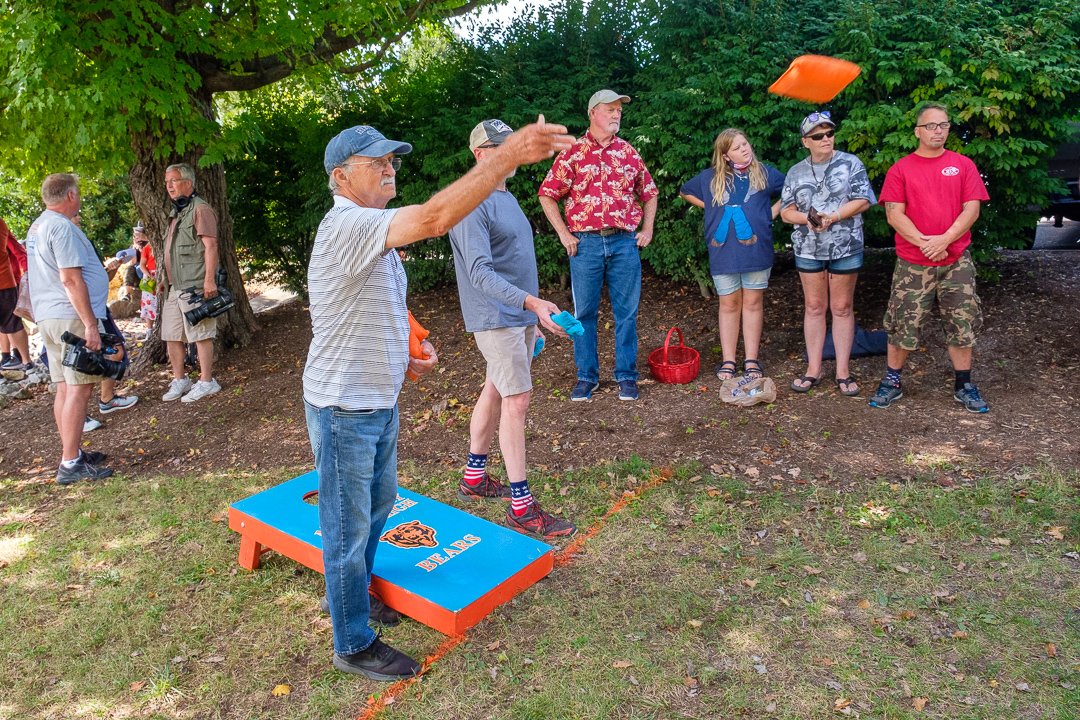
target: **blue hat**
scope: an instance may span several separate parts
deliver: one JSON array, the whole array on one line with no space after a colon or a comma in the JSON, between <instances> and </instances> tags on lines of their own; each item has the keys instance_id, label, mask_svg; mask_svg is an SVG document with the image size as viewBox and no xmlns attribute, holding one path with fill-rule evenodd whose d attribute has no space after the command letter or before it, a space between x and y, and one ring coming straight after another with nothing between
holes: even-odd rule
<instances>
[{"instance_id":1,"label":"blue hat","mask_svg":"<svg viewBox=\"0 0 1080 720\"><path fill-rule=\"evenodd\" d=\"M132 259L135 255L135 250L132 248L126 248L116 253L115 257L122 262L127 262Z\"/></svg>"},{"instance_id":2,"label":"blue hat","mask_svg":"<svg viewBox=\"0 0 1080 720\"><path fill-rule=\"evenodd\" d=\"M373 127L364 125L350 128L341 132L328 143L324 155L324 167L328 175L338 166L354 155L376 158L390 153L407 154L412 151L412 146L407 143L389 140Z\"/></svg>"}]
</instances>

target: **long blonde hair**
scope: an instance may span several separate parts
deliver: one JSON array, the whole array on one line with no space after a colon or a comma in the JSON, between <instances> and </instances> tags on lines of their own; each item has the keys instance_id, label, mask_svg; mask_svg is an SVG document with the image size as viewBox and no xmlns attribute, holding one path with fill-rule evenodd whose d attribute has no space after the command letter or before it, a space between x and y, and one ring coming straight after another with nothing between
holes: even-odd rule
<instances>
[{"instance_id":1,"label":"long blonde hair","mask_svg":"<svg viewBox=\"0 0 1080 720\"><path fill-rule=\"evenodd\" d=\"M729 161L724 157L739 136L746 138L746 134L738 128L727 128L719 133L714 143L713 166L715 173L710 186L713 197L713 205L725 205L734 186L734 169ZM750 188L757 190L764 190L767 184L767 173L755 154L748 169Z\"/></svg>"}]
</instances>

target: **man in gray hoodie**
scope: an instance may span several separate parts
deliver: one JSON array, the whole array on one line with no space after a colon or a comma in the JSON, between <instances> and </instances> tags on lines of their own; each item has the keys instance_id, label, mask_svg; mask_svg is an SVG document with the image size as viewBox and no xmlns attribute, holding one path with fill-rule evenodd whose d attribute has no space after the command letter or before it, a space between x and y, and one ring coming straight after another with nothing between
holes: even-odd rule
<instances>
[{"instance_id":1,"label":"man in gray hoodie","mask_svg":"<svg viewBox=\"0 0 1080 720\"><path fill-rule=\"evenodd\" d=\"M472 334L487 363L485 384L471 416L468 464L459 486L459 498L510 500L504 522L513 529L547 539L570 536L577 530L571 522L544 512L532 496L526 479L525 424L531 393L531 363L536 343L544 341L536 321L553 333L566 337L562 329L552 321L551 315L561 312L555 304L538 297L539 288L531 225L503 181L485 201L450 231L459 294L466 330ZM488 153L498 152L501 144L514 131L499 119L489 119L478 124L470 134L469 148L478 162ZM497 427L509 488L490 476L486 469L488 453Z\"/></svg>"}]
</instances>

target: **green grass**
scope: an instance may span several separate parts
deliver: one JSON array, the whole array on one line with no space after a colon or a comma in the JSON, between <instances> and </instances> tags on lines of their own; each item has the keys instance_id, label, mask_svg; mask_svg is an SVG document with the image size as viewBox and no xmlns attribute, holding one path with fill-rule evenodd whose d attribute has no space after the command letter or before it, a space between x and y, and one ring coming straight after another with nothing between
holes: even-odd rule
<instances>
[{"instance_id":1,"label":"green grass","mask_svg":"<svg viewBox=\"0 0 1080 720\"><path fill-rule=\"evenodd\" d=\"M1080 530L1080 476L1042 468L1008 480L973 473L973 481L946 489L919 477L896 485L870 479L848 482L842 492L812 483L768 492L689 466L612 518L573 561L495 612L384 712L385 718L833 718L845 714L866 718L1076 718L1080 700L1080 561L1075 558ZM236 566L238 539L224 521L228 503L292 476L274 475L176 477L128 482L122 479L65 490L0 481L0 556L4 598L0 606L1 718L352 718L383 685L339 674L330 667L330 623L317 609L322 577L274 554L253 574ZM547 509L559 509L585 529L627 490L641 486L653 469L633 461L530 478ZM418 657L434 651L443 636L410 621L386 633L386 640ZM406 467L402 484L449 502L457 477ZM475 512L497 521L498 508L480 505ZM271 695L279 683L291 686L286 696ZM1063 527L1064 541L1047 533Z\"/></svg>"}]
</instances>

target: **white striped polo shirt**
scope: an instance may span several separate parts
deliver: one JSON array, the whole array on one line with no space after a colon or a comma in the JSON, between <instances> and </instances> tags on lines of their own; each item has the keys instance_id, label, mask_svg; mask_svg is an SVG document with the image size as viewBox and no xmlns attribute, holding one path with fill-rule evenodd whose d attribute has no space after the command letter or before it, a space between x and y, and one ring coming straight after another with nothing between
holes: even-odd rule
<instances>
[{"instance_id":1,"label":"white striped polo shirt","mask_svg":"<svg viewBox=\"0 0 1080 720\"><path fill-rule=\"evenodd\" d=\"M409 330L406 301L407 277L396 251L386 248L389 225L396 211L364 208L341 196L334 196L334 206L320 222L312 250L308 273L308 287L313 335L303 376L304 400L316 407L338 407L349 410L390 408L395 406L408 364Z\"/></svg>"}]
</instances>

